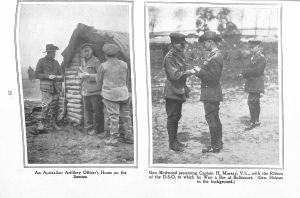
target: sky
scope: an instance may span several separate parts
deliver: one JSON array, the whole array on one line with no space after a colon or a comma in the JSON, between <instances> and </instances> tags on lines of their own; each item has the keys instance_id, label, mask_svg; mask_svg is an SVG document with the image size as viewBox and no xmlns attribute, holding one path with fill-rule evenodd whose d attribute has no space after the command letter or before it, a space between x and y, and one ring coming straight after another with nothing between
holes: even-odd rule
<instances>
[{"instance_id":1,"label":"sky","mask_svg":"<svg viewBox=\"0 0 300 198\"><path fill-rule=\"evenodd\" d=\"M72 34L78 23L83 23L90 26L93 26L97 29L112 30L117 31L128 32L130 19L129 14L129 8L128 4L112 4L102 3L80 4L21 4L19 12L19 37L20 61L22 69L30 66L35 68L39 59L45 56L45 48L46 44L51 43L59 47L56 59L61 63L63 59L61 55L62 51L66 48Z\"/></svg>"},{"instance_id":2,"label":"sky","mask_svg":"<svg viewBox=\"0 0 300 198\"><path fill-rule=\"evenodd\" d=\"M159 8L158 16L157 20L157 24L153 32L168 31L172 31L191 30L195 29L195 25L196 17L195 12L198 7L201 7L194 4L181 6L180 7L176 6L172 6L171 7L169 3L167 6L163 5L157 6L153 6ZM255 27L256 19L257 16L257 27L261 27L268 28L269 26L274 27L278 27L278 11L277 7L273 7L267 6L269 7L245 6L241 7L241 6L234 6L228 7L232 12L230 16L232 21L236 24L240 29L242 24L243 28L251 28ZM183 9L182 18L175 17L175 12L179 9ZM216 20L210 23L209 25L211 29L216 29L218 24ZM241 19L241 14L244 13L243 22ZM217 10L221 8L216 8Z\"/></svg>"}]
</instances>

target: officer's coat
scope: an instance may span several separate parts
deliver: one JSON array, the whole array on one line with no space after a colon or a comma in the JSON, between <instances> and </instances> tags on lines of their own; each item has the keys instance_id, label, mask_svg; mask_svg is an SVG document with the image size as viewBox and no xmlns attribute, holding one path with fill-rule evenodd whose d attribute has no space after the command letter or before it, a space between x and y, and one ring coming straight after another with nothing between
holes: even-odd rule
<instances>
[{"instance_id":1,"label":"officer's coat","mask_svg":"<svg viewBox=\"0 0 300 198\"><path fill-rule=\"evenodd\" d=\"M222 91L220 83L220 78L222 73L223 65L223 60L221 52L218 50L213 50L208 56L208 57L202 66L200 71L196 73L196 76L200 78L201 80L201 95L200 100L203 101L222 101L223 99Z\"/></svg>"},{"instance_id":2,"label":"officer's coat","mask_svg":"<svg viewBox=\"0 0 300 198\"><path fill-rule=\"evenodd\" d=\"M186 63L185 58L183 53L179 52L172 48L167 54L164 59L163 64L167 78L165 82L164 93L164 97L167 99L173 99L183 101L187 100L186 99L186 92L185 94L186 86L186 79L187 75L185 74L186 70Z\"/></svg>"},{"instance_id":3,"label":"officer's coat","mask_svg":"<svg viewBox=\"0 0 300 198\"><path fill-rule=\"evenodd\" d=\"M245 87L245 91L248 92L256 92L263 93L264 91L264 72L266 65L266 59L262 53L261 52L257 52L256 54L251 57L251 61L250 62L247 66L242 72L243 77L246 79Z\"/></svg>"}]
</instances>

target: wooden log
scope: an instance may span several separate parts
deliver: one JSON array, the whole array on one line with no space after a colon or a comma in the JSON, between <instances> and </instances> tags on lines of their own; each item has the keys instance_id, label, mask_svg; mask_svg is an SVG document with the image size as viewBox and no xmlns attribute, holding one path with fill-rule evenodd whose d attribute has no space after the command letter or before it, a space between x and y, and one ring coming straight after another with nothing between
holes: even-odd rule
<instances>
[{"instance_id":1,"label":"wooden log","mask_svg":"<svg viewBox=\"0 0 300 198\"><path fill-rule=\"evenodd\" d=\"M68 99L76 99L81 100L82 98L82 96L81 95L77 95L69 94L67 92L66 97Z\"/></svg>"},{"instance_id":2,"label":"wooden log","mask_svg":"<svg viewBox=\"0 0 300 198\"><path fill-rule=\"evenodd\" d=\"M67 103L67 108L73 108L82 109L83 105L81 104Z\"/></svg>"},{"instance_id":3,"label":"wooden log","mask_svg":"<svg viewBox=\"0 0 300 198\"><path fill-rule=\"evenodd\" d=\"M72 108L68 108L68 112L71 112L79 114L83 114L83 110L82 109Z\"/></svg>"},{"instance_id":4,"label":"wooden log","mask_svg":"<svg viewBox=\"0 0 300 198\"><path fill-rule=\"evenodd\" d=\"M79 119L83 119L83 115L81 114L75 113L68 111L67 114L70 118L71 117Z\"/></svg>"}]
</instances>

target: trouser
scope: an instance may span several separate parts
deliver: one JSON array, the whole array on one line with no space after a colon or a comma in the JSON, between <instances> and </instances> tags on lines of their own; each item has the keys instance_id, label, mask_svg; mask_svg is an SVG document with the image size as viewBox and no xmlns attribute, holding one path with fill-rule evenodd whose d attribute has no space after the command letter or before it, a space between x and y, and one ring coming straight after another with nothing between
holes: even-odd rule
<instances>
[{"instance_id":1,"label":"trouser","mask_svg":"<svg viewBox=\"0 0 300 198\"><path fill-rule=\"evenodd\" d=\"M130 105L129 100L127 101L121 102L111 101L104 98L103 99L104 108L105 120L105 129L109 131L110 135L114 138L116 138L119 136L128 137L132 138L132 123L130 113Z\"/></svg>"},{"instance_id":2,"label":"trouser","mask_svg":"<svg viewBox=\"0 0 300 198\"><path fill-rule=\"evenodd\" d=\"M177 139L178 123L181 117L182 113L182 107L183 101L171 99L166 99L166 103L167 121L167 128L169 139L169 144L173 144Z\"/></svg>"},{"instance_id":3,"label":"trouser","mask_svg":"<svg viewBox=\"0 0 300 198\"><path fill-rule=\"evenodd\" d=\"M248 99L248 103L250 114L251 121L252 123L256 122L259 122L260 110L260 93L258 92L249 92Z\"/></svg>"},{"instance_id":4,"label":"trouser","mask_svg":"<svg viewBox=\"0 0 300 198\"><path fill-rule=\"evenodd\" d=\"M102 96L100 95L93 95L89 96L85 96L83 97L84 111L84 121L85 127L86 129L90 129L93 128L98 133L100 133L104 131L104 116L103 109Z\"/></svg>"},{"instance_id":5,"label":"trouser","mask_svg":"<svg viewBox=\"0 0 300 198\"><path fill-rule=\"evenodd\" d=\"M51 127L57 120L57 116L59 108L59 94L52 94L47 92L43 92L42 90L42 112L41 110L42 116L42 123L45 124L49 124Z\"/></svg>"},{"instance_id":6,"label":"trouser","mask_svg":"<svg viewBox=\"0 0 300 198\"><path fill-rule=\"evenodd\" d=\"M203 101L205 113L205 118L208 124L211 138L211 146L214 148L222 148L223 144L222 139L222 125L219 116L219 108L220 102L218 101Z\"/></svg>"}]
</instances>

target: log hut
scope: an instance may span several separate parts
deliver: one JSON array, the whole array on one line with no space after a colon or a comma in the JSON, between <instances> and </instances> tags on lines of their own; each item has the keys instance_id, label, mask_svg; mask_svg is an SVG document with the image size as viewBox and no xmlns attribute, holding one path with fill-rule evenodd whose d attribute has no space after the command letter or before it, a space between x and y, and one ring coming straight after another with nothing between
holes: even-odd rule
<instances>
[{"instance_id":1,"label":"log hut","mask_svg":"<svg viewBox=\"0 0 300 198\"><path fill-rule=\"evenodd\" d=\"M79 23L75 29L71 37L68 45L62 53L63 58L62 67L65 75L65 79L63 97L60 97L60 106L61 114L71 123L78 125L82 125L84 120L83 105L83 99L81 93L81 80L78 76L78 71L81 64L80 49L79 49L82 44L87 42L93 44L94 55L99 58L101 62L105 62L104 54L102 50L103 45L107 43L112 43L117 44L120 48L119 58L127 63L130 70L130 56L129 37L128 33L103 30L96 29L90 26ZM128 90L131 92L131 85Z\"/></svg>"}]
</instances>

